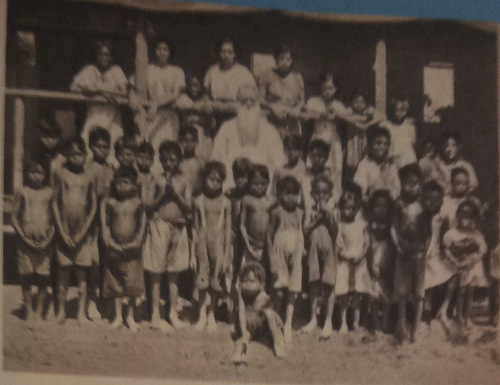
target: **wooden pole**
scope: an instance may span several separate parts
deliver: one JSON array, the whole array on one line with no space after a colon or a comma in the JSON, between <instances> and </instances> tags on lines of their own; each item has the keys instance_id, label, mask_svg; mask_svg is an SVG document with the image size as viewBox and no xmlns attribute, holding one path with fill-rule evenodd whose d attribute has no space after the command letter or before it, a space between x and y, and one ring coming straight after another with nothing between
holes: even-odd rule
<instances>
[{"instance_id":1,"label":"wooden pole","mask_svg":"<svg viewBox=\"0 0 500 385\"><path fill-rule=\"evenodd\" d=\"M15 191L23 185L23 167L24 145L24 136L25 114L25 108L23 99L17 96L14 101L14 141L13 164L13 186Z\"/></svg>"},{"instance_id":2,"label":"wooden pole","mask_svg":"<svg viewBox=\"0 0 500 385\"><path fill-rule=\"evenodd\" d=\"M375 61L373 69L375 73L375 107L377 111L384 116L386 115L387 91L387 74L386 51L386 46L385 41L382 39L377 42L376 48L376 54Z\"/></svg>"}]
</instances>

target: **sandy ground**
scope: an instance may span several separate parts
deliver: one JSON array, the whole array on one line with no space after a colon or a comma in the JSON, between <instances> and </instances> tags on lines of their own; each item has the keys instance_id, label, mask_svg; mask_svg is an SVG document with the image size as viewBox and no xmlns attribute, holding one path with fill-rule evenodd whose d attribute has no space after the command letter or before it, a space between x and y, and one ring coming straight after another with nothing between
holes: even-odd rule
<instances>
[{"instance_id":1,"label":"sandy ground","mask_svg":"<svg viewBox=\"0 0 500 385\"><path fill-rule=\"evenodd\" d=\"M397 345L390 335L378 334L374 336L363 330L341 335L335 333L329 341L319 342L319 331L309 335L297 334L286 358L277 360L269 348L257 342L249 344L248 365L235 367L231 362L233 347L229 325L220 322L218 331L211 334L196 332L191 329L180 330L169 336L150 330L146 322L141 322L139 332L135 334L126 329L110 330L106 321L80 326L71 318L62 327L51 320L29 325L20 318L21 290L15 286L4 286L4 371L73 374L87 374L103 376L148 377L152 378L240 382L271 382L311 384L349 383L386 384L392 383L409 384L498 384L500 377L500 338L498 330L476 325L466 339L454 343L447 337L440 323L423 324L417 343Z\"/></svg>"}]
</instances>

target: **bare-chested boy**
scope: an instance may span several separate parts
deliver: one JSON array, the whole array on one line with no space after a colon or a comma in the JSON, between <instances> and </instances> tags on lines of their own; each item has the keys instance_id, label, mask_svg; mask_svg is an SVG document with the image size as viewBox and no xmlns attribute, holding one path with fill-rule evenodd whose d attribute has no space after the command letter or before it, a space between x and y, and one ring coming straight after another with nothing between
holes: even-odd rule
<instances>
[{"instance_id":1,"label":"bare-chested boy","mask_svg":"<svg viewBox=\"0 0 500 385\"><path fill-rule=\"evenodd\" d=\"M133 167L128 168L120 168L114 173L112 195L101 203L101 210L102 236L106 253L103 287L103 297L115 299L115 317L111 324L111 328L119 328L123 324L122 309L125 300L128 305L126 323L133 332L138 330L134 317L134 311L136 300L144 293L144 277L140 249L145 230L145 217L144 206L137 194L137 173Z\"/></svg>"},{"instance_id":2,"label":"bare-chested boy","mask_svg":"<svg viewBox=\"0 0 500 385\"><path fill-rule=\"evenodd\" d=\"M200 330L207 326L209 331L216 330L215 309L219 297L223 294L229 294L230 288L227 284L227 278L230 274L231 258L231 203L222 191L222 186L226 176L225 164L215 161L207 163L204 173L203 193L194 200L194 225L196 245L197 287L199 291L199 319L195 328ZM207 303L210 305L207 314Z\"/></svg>"},{"instance_id":3,"label":"bare-chested boy","mask_svg":"<svg viewBox=\"0 0 500 385\"><path fill-rule=\"evenodd\" d=\"M183 149L183 159L180 165L180 168L183 174L187 179L191 186L193 196L197 196L201 193L203 185L203 177L202 173L203 169L203 161L196 154L196 150L198 143L198 131L193 125L188 125L181 130L179 134L179 142Z\"/></svg>"},{"instance_id":4,"label":"bare-chested boy","mask_svg":"<svg viewBox=\"0 0 500 385\"><path fill-rule=\"evenodd\" d=\"M82 138L76 137L68 142L65 149L66 165L54 175L54 202L53 207L56 226L59 236L56 246L56 253L58 265L58 310L57 319L58 323L63 323L66 317L65 305L71 270L75 269L78 285L79 298L77 318L79 323L86 320L85 311L87 295L87 283L86 276L89 269L98 256L97 241L97 234L92 231L92 227L97 209L97 199L94 186L93 176L85 170L86 146Z\"/></svg>"}]
</instances>

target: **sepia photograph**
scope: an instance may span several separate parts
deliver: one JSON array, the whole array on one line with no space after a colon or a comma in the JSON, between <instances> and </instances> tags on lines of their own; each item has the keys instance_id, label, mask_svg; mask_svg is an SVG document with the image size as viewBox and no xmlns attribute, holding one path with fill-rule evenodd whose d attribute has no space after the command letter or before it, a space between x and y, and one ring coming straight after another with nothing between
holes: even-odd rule
<instances>
[{"instance_id":1,"label":"sepia photograph","mask_svg":"<svg viewBox=\"0 0 500 385\"><path fill-rule=\"evenodd\" d=\"M50 381L91 383L94 376L109 381L146 381L290 384L498 384L500 373L500 237L499 206L500 24L442 19L314 13L162 0L0 0L6 11L5 37L0 46L0 127L3 131L3 212L1 309L3 372L9 375L51 375Z\"/></svg>"}]
</instances>

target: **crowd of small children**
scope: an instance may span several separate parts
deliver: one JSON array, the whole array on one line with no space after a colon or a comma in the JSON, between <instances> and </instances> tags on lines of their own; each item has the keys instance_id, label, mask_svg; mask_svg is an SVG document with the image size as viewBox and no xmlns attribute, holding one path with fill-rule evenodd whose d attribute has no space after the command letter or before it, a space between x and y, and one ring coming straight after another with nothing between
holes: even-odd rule
<instances>
[{"instance_id":1,"label":"crowd of small children","mask_svg":"<svg viewBox=\"0 0 500 385\"><path fill-rule=\"evenodd\" d=\"M169 62L174 49L166 40L158 39L153 47L155 59L147 68L148 105L138 99L133 78L127 79L118 65L112 64L110 44L98 44L96 64L85 66L74 78L70 90L105 97L110 102L90 104L81 135L62 142L61 129L54 119L39 119L40 154L29 154L25 167L25 185L16 193L12 224L17 234L17 258L27 319L42 318L42 307L52 278L56 283L56 320L63 324L71 272L75 273L78 289L78 322L101 318L96 305L99 299L113 299L115 309L110 326L119 327L125 322L130 329L137 330L133 309L147 298L151 328L167 332L187 325L177 314L183 300L178 296L186 270L195 272L190 296L198 311L196 330L216 329L216 307L225 302L238 336L234 361L243 360L248 340L270 332L276 355L281 356L292 339L292 323L297 299L305 292L310 304L309 322L300 330L306 334L321 326L320 339L328 339L333 332L332 317L335 307L342 317L339 332L348 332L347 309L352 311L351 330L359 327L361 313L372 315L365 324L387 332L390 306L397 305L396 337L414 340L425 308L434 288L446 285L446 296L434 315L448 326L452 321L464 328L469 328L473 287L491 287L490 323L497 324L500 269L498 241L485 242L483 219L490 208L474 195L478 182L473 166L461 156L461 136L453 130L425 143L421 157L415 151L417 129L414 120L408 116L409 100L402 96L391 101L386 116L378 116L364 91L355 91L348 106L336 98L337 83L331 74L320 77L321 93L305 100L303 76L293 70L290 48L282 46L275 52L276 66L256 80L248 69L236 62L238 47L233 39L225 38L217 47L219 62L209 69L203 82ZM235 114L213 112L210 107L211 100L239 104L239 90L246 87L257 91L257 103L281 137L286 163L272 168L241 156L234 159L229 170L211 155L214 138L221 124ZM136 118L136 131L124 131L119 108L112 101L119 95L128 96ZM162 281L168 286L169 311L162 317ZM31 285L38 286L38 306L33 306ZM306 120L313 123L312 135L306 136ZM237 124L245 124L242 114L238 108ZM414 305L410 318L406 315L407 303Z\"/></svg>"}]
</instances>

